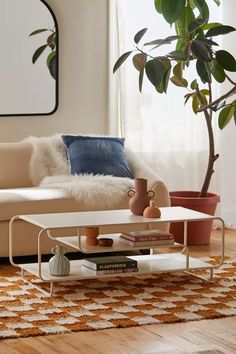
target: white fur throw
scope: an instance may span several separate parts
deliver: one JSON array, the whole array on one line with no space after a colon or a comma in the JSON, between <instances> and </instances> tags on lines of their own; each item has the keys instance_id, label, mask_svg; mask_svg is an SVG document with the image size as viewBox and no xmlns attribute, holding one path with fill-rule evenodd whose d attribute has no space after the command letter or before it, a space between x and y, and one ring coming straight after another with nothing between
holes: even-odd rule
<instances>
[{"instance_id":1,"label":"white fur throw","mask_svg":"<svg viewBox=\"0 0 236 354\"><path fill-rule=\"evenodd\" d=\"M102 203L105 208L110 208L115 204L119 203L126 194L129 189L134 188L134 180L127 178L102 175L91 175L93 174L77 175L74 176L70 174L70 167L67 156L67 151L60 134L57 134L53 136L37 138L38 137L30 137L24 140L32 144L33 151L30 163L30 175L34 186L60 188L64 189L68 194L70 196L78 200L84 205L95 208L98 203Z\"/></svg>"},{"instance_id":2,"label":"white fur throw","mask_svg":"<svg viewBox=\"0 0 236 354\"><path fill-rule=\"evenodd\" d=\"M119 203L123 197L127 195L127 190L134 188L134 182L132 179L120 177L116 177L108 175L98 175L87 174L83 175L57 176L46 177L41 183L39 187L55 187L62 188L67 191L69 195L80 201L82 205L94 208L98 205L103 205L104 208L111 208L115 204Z\"/></svg>"}]
</instances>

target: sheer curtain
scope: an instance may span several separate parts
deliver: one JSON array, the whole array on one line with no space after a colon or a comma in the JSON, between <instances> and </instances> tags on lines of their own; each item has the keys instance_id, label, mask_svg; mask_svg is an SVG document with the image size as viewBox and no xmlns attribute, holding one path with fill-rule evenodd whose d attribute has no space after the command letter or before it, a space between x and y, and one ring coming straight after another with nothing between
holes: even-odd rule
<instances>
[{"instance_id":1,"label":"sheer curtain","mask_svg":"<svg viewBox=\"0 0 236 354\"><path fill-rule=\"evenodd\" d=\"M196 115L192 112L190 100L184 107L184 96L187 92L185 88L179 88L170 83L167 94L158 94L148 80L144 80L142 94L138 88L138 72L133 68L131 56L115 74L110 76L110 133L125 137L127 146L141 155L151 167L159 173L166 182L170 190L181 189L199 190L202 185L208 160L208 140L204 117L200 114ZM148 29L144 38L144 42L155 39L163 38L175 33L155 10L153 0L110 0L110 72L112 72L112 67L119 56L126 51L134 49L133 37L141 29L147 27ZM221 13L212 0L212 6L215 10L213 21L220 21ZM158 52L158 56L174 49L173 46L164 45ZM193 80L196 76L194 66L186 79ZM214 177L210 189L215 192L217 191ZM217 125L215 129L216 137L216 147L218 150L217 137Z\"/></svg>"}]
</instances>

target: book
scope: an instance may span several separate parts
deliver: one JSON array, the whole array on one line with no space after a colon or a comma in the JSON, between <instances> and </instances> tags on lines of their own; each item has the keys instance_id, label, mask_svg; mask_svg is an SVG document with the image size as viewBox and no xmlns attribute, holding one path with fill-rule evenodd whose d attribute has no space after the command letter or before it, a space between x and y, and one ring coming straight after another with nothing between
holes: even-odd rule
<instances>
[{"instance_id":1,"label":"book","mask_svg":"<svg viewBox=\"0 0 236 354\"><path fill-rule=\"evenodd\" d=\"M142 230L144 231L139 231L125 232L121 233L120 237L121 236L132 241L149 241L168 240L174 240L174 235L170 233L159 230Z\"/></svg>"},{"instance_id":2,"label":"book","mask_svg":"<svg viewBox=\"0 0 236 354\"><path fill-rule=\"evenodd\" d=\"M105 257L96 257L84 259L82 261L82 265L83 265L89 268L97 271L104 270L124 269L133 268L137 268L137 261L125 256L109 256Z\"/></svg>"},{"instance_id":3,"label":"book","mask_svg":"<svg viewBox=\"0 0 236 354\"><path fill-rule=\"evenodd\" d=\"M120 241L125 243L130 246L138 247L143 246L151 246L170 245L174 244L174 238L170 239L165 239L150 241L134 241L130 240L125 237L121 235L120 237Z\"/></svg>"},{"instance_id":4,"label":"book","mask_svg":"<svg viewBox=\"0 0 236 354\"><path fill-rule=\"evenodd\" d=\"M86 266L85 267L90 269L90 270L94 271L96 275L114 274L129 273L138 272L138 268L137 267L117 269L111 269L99 270L97 271Z\"/></svg>"}]
</instances>

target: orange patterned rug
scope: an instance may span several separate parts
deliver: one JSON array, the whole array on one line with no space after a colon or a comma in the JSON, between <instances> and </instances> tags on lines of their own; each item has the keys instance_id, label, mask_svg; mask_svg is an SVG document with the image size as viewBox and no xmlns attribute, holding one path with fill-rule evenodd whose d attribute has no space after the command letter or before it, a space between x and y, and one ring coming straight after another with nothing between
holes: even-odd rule
<instances>
[{"instance_id":1,"label":"orange patterned rug","mask_svg":"<svg viewBox=\"0 0 236 354\"><path fill-rule=\"evenodd\" d=\"M153 324L170 323L218 318L236 315L236 260L228 258L222 267L214 271L214 278L212 282L206 282L184 273L164 273L153 275L120 277L78 281L57 284L54 297L49 297L41 293L33 287L22 280L19 272L12 267L1 267L0 272L0 338L21 337L81 331L96 330L108 328L127 327ZM204 275L205 271L198 271L199 274ZM217 257L210 262L218 262Z\"/></svg>"}]
</instances>

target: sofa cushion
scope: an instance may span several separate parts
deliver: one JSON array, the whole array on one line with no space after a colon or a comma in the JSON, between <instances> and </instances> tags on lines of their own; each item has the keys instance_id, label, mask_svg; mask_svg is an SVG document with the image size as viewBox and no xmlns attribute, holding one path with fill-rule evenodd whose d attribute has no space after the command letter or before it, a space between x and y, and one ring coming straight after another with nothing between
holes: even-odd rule
<instances>
[{"instance_id":1,"label":"sofa cushion","mask_svg":"<svg viewBox=\"0 0 236 354\"><path fill-rule=\"evenodd\" d=\"M29 164L32 152L32 148L31 144L21 141L23 142L11 143L0 143L0 188L8 188L31 187L32 185L31 179L30 177Z\"/></svg>"},{"instance_id":2,"label":"sofa cushion","mask_svg":"<svg viewBox=\"0 0 236 354\"><path fill-rule=\"evenodd\" d=\"M112 175L118 177L124 177L133 178L125 155L124 146L124 138L102 137L64 135L62 138L67 148L68 158L70 162L72 174L82 174L87 173L108 175Z\"/></svg>"},{"instance_id":3,"label":"sofa cushion","mask_svg":"<svg viewBox=\"0 0 236 354\"><path fill-rule=\"evenodd\" d=\"M58 188L45 188L34 187L30 188L20 188L0 190L0 221L8 221L14 216L18 215L47 213L66 212L93 210L101 210L106 209L102 203L96 206L84 205L80 201L70 197L64 189ZM114 209L122 209L128 207L128 199L126 195L118 202L114 202Z\"/></svg>"}]
</instances>

